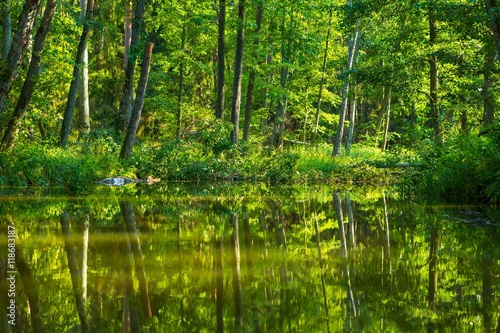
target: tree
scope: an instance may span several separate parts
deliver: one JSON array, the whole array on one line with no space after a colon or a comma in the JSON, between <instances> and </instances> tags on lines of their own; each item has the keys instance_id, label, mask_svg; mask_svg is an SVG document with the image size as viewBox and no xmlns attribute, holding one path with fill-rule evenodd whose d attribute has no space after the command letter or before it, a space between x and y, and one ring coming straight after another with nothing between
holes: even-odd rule
<instances>
[{"instance_id":1,"label":"tree","mask_svg":"<svg viewBox=\"0 0 500 333\"><path fill-rule=\"evenodd\" d=\"M88 0L87 4L86 17L84 22L82 34L80 38L79 44L74 67L69 93L60 134L60 145L64 148L67 144L70 132L73 115L76 102L78 88L80 75L80 69L83 63L86 46L89 37L90 29L90 22L93 16L93 12L94 0Z\"/></svg>"},{"instance_id":2,"label":"tree","mask_svg":"<svg viewBox=\"0 0 500 333\"><path fill-rule=\"evenodd\" d=\"M350 70L351 72L353 66L355 54L357 52L359 37L359 32L357 26L355 30L350 36L348 43L348 56L346 70L347 74L345 80L342 92L342 101L339 112L339 121L334 143L334 147L333 149L332 156L339 156L341 147L344 129L344 125L346 114L347 107L348 103L348 98L350 82L351 75ZM352 0L350 0L350 5L352 8Z\"/></svg>"},{"instance_id":3,"label":"tree","mask_svg":"<svg viewBox=\"0 0 500 333\"><path fill-rule=\"evenodd\" d=\"M4 0L0 2L0 13L3 22L2 27L2 35L1 54L0 59L5 61L9 52L11 40L11 36L12 28L10 11L11 11L11 0Z\"/></svg>"},{"instance_id":4,"label":"tree","mask_svg":"<svg viewBox=\"0 0 500 333\"><path fill-rule=\"evenodd\" d=\"M121 149L120 156L121 159L129 159L133 145L135 141L140 120L146 91L150 67L151 57L153 46L152 42L147 42L145 46L141 72L136 92L136 97L135 99L131 117L123 144Z\"/></svg>"},{"instance_id":5,"label":"tree","mask_svg":"<svg viewBox=\"0 0 500 333\"><path fill-rule=\"evenodd\" d=\"M241 101L241 97L243 69L244 40L245 9L245 0L239 0L238 5L238 20L236 44L235 66L234 73L233 94L232 98L231 121L233 125L233 129L230 135L231 141L234 144L238 144L239 125Z\"/></svg>"},{"instance_id":6,"label":"tree","mask_svg":"<svg viewBox=\"0 0 500 333\"><path fill-rule=\"evenodd\" d=\"M13 82L17 79L19 73L19 69L25 54L29 41L34 22L35 21L40 4L40 0L26 0L23 7L21 14L18 20L17 29L12 41L5 63L0 64L0 114L4 111L6 101L11 90Z\"/></svg>"},{"instance_id":7,"label":"tree","mask_svg":"<svg viewBox=\"0 0 500 333\"><path fill-rule=\"evenodd\" d=\"M225 56L225 31L226 9L226 0L219 0L219 4L217 13L218 29L218 40L217 63L217 82L216 115L216 119L224 119L224 88L225 70L224 66Z\"/></svg>"},{"instance_id":8,"label":"tree","mask_svg":"<svg viewBox=\"0 0 500 333\"><path fill-rule=\"evenodd\" d=\"M55 11L56 5L56 0L48 0L45 9L43 17L35 37L32 55L28 72L19 98L13 113L12 114L0 144L0 149L10 149L14 142L17 132L26 112L32 96L36 83L36 79L40 74L41 56L44 46L46 37L50 28Z\"/></svg>"},{"instance_id":9,"label":"tree","mask_svg":"<svg viewBox=\"0 0 500 333\"><path fill-rule=\"evenodd\" d=\"M136 5L135 11L132 24L132 29L130 45L130 52L126 56L127 62L125 70L125 76L119 110L119 128L125 131L128 127L131 117L133 98L133 91L135 67L138 53L140 33L145 10L145 0L139 0Z\"/></svg>"},{"instance_id":10,"label":"tree","mask_svg":"<svg viewBox=\"0 0 500 333\"><path fill-rule=\"evenodd\" d=\"M251 119L253 104L255 84L256 75L256 71L253 66L250 70L248 82L246 99L245 108L245 115L243 135L243 140L247 141L249 139L250 131ZM260 39L259 40L259 35L261 28L263 12L263 1L259 1L257 4L256 13L256 26L254 32L256 36L253 45L253 50L254 60L255 60Z\"/></svg>"},{"instance_id":11,"label":"tree","mask_svg":"<svg viewBox=\"0 0 500 333\"><path fill-rule=\"evenodd\" d=\"M88 49L86 44L83 52L83 56L81 69L78 89L79 113L79 124L78 128L81 134L85 134L89 133L90 129L90 117L89 94L88 88L89 82L88 55ZM89 0L80 0L80 20L84 20L86 15L87 1Z\"/></svg>"}]
</instances>

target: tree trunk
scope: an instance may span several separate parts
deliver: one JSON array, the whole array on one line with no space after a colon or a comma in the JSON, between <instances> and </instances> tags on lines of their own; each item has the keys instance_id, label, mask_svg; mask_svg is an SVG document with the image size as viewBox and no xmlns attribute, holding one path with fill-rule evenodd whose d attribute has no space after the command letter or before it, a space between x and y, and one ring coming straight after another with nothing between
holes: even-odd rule
<instances>
[{"instance_id":1,"label":"tree trunk","mask_svg":"<svg viewBox=\"0 0 500 333\"><path fill-rule=\"evenodd\" d=\"M39 9L40 0L27 0L24 4L23 9L19 18L17 26L17 30L12 41L12 47L10 47L5 63L0 65L0 113L4 112L4 107L13 83L17 79L19 72L19 68L24 57L27 46L30 40L31 31Z\"/></svg>"},{"instance_id":2,"label":"tree trunk","mask_svg":"<svg viewBox=\"0 0 500 333\"><path fill-rule=\"evenodd\" d=\"M440 115L438 107L438 63L437 56L433 54L432 48L436 44L437 38L437 24L435 10L435 1L431 0L430 3L428 15L429 21L429 44L431 48L431 55L429 61L430 67L429 71L430 79L430 94L429 92L430 110L429 117L431 126L433 131L433 136L437 143L442 142L442 132L440 120Z\"/></svg>"},{"instance_id":3,"label":"tree trunk","mask_svg":"<svg viewBox=\"0 0 500 333\"><path fill-rule=\"evenodd\" d=\"M217 89L216 112L216 118L224 120L224 100L225 70L224 64L225 60L225 22L226 0L219 0L218 17L218 43L217 62L218 66L217 79Z\"/></svg>"},{"instance_id":4,"label":"tree trunk","mask_svg":"<svg viewBox=\"0 0 500 333\"><path fill-rule=\"evenodd\" d=\"M128 128L122 147L120 155L120 158L125 159L129 159L131 151L136 138L137 130L140 121L144 99L146 91L151 59L153 44L149 41L145 46L144 54L142 62L142 67L139 81L138 86L136 92L136 98L134 104L134 106Z\"/></svg>"},{"instance_id":5,"label":"tree trunk","mask_svg":"<svg viewBox=\"0 0 500 333\"><path fill-rule=\"evenodd\" d=\"M383 140L381 146L382 153L384 151L385 151L387 145L390 117L391 97L391 87L388 88L387 96L388 95L385 113L384 130Z\"/></svg>"},{"instance_id":6,"label":"tree trunk","mask_svg":"<svg viewBox=\"0 0 500 333\"><path fill-rule=\"evenodd\" d=\"M239 0L238 7L238 24L236 42L236 50L234 74L231 120L233 127L230 137L233 144L238 144L239 125L241 101L242 78L243 74L244 41L245 8L245 0Z\"/></svg>"},{"instance_id":7,"label":"tree trunk","mask_svg":"<svg viewBox=\"0 0 500 333\"><path fill-rule=\"evenodd\" d=\"M329 44L331 33L333 10L330 6L329 13L329 19L327 35L325 45L325 51L323 57L323 62L321 70L321 74L320 85L317 102L317 107L315 117L315 126L312 138L312 144L315 145L316 143L318 129L321 109L322 99L323 87L325 82L325 78L326 66L328 54Z\"/></svg>"},{"instance_id":8,"label":"tree trunk","mask_svg":"<svg viewBox=\"0 0 500 333\"><path fill-rule=\"evenodd\" d=\"M0 145L0 149L9 149L12 147L23 118L26 112L32 96L36 82L36 79L40 73L41 55L46 37L49 30L55 12L56 2L55 0L48 0L45 9L42 21L37 31L34 42L32 55L27 76L25 81L19 98L14 111L10 119Z\"/></svg>"},{"instance_id":9,"label":"tree trunk","mask_svg":"<svg viewBox=\"0 0 500 333\"><path fill-rule=\"evenodd\" d=\"M140 296L143 309L143 313L146 318L150 318L152 314L150 303L146 274L144 266L142 250L140 244L139 238L138 237L132 210L131 205L129 201L122 201L120 204L120 208L127 232L134 260L137 278L139 283Z\"/></svg>"},{"instance_id":10,"label":"tree trunk","mask_svg":"<svg viewBox=\"0 0 500 333\"><path fill-rule=\"evenodd\" d=\"M485 0L485 7L489 18L490 28L493 34L496 47L496 54L494 60L500 59L500 17L498 11L498 5L497 0Z\"/></svg>"},{"instance_id":11,"label":"tree trunk","mask_svg":"<svg viewBox=\"0 0 500 333\"><path fill-rule=\"evenodd\" d=\"M242 292L242 286L240 264L240 244L239 237L238 216L235 212L231 214L230 221L233 227L233 236L232 240L233 250L233 287L234 295L235 317L235 332L243 332L243 315Z\"/></svg>"},{"instance_id":12,"label":"tree trunk","mask_svg":"<svg viewBox=\"0 0 500 333\"><path fill-rule=\"evenodd\" d=\"M357 26L355 32L350 36L348 44L348 57L346 71L347 69L347 76L344 85L342 95L342 101L339 112L339 122L335 139L333 153L332 151L332 156L338 156L340 152L344 130L344 126L345 120L348 101L349 88L350 82L350 72L353 66L355 54L357 51L358 42L359 38L359 32Z\"/></svg>"},{"instance_id":13,"label":"tree trunk","mask_svg":"<svg viewBox=\"0 0 500 333\"><path fill-rule=\"evenodd\" d=\"M124 131L128 128L132 113L133 95L134 77L136 61L139 53L138 49L139 45L140 30L142 25L145 8L145 0L139 0L136 6L132 26L132 30L129 53L126 55L127 59L127 64L125 70L125 76L119 110L119 129Z\"/></svg>"},{"instance_id":14,"label":"tree trunk","mask_svg":"<svg viewBox=\"0 0 500 333\"><path fill-rule=\"evenodd\" d=\"M0 8L1 12L1 16L3 21L2 28L2 43L1 54L0 59L5 61L7 58L10 49L12 28L11 17L10 13L11 9L11 0L3 0L2 7Z\"/></svg>"},{"instance_id":15,"label":"tree trunk","mask_svg":"<svg viewBox=\"0 0 500 333\"><path fill-rule=\"evenodd\" d=\"M88 48L86 44L83 53L83 59L81 69L78 89L79 113L79 124L78 128L81 136L83 134L88 134L90 130L90 110L89 101L88 86L89 82L88 61ZM89 0L80 0L80 6L81 10L80 14L80 18L82 21L85 19L87 2Z\"/></svg>"},{"instance_id":16,"label":"tree trunk","mask_svg":"<svg viewBox=\"0 0 500 333\"><path fill-rule=\"evenodd\" d=\"M64 148L67 144L69 135L77 96L78 84L80 73L80 68L82 65L87 42L89 37L90 29L90 21L92 21L94 0L88 0L86 14L86 18L84 22L83 31L80 40L74 67L72 79L69 92L60 135L60 145Z\"/></svg>"},{"instance_id":17,"label":"tree trunk","mask_svg":"<svg viewBox=\"0 0 500 333\"><path fill-rule=\"evenodd\" d=\"M249 75L249 79L246 98L245 111L245 115L243 135L243 140L248 142L250 131L252 109L254 96L255 81L256 73L255 68L252 67ZM257 53L258 46L260 41L259 34L261 27L263 12L263 2L258 2L256 10L256 26L255 30L256 38L254 41L253 46L254 62L257 57Z\"/></svg>"},{"instance_id":18,"label":"tree trunk","mask_svg":"<svg viewBox=\"0 0 500 333\"><path fill-rule=\"evenodd\" d=\"M69 221L67 213L63 213L60 217L60 221L65 247L67 253L68 265L70 272L74 296L75 298L77 312L80 320L82 332L89 332L89 323L86 311L81 287L82 285L79 276L77 266L76 253L72 239L70 229Z\"/></svg>"},{"instance_id":19,"label":"tree trunk","mask_svg":"<svg viewBox=\"0 0 500 333\"><path fill-rule=\"evenodd\" d=\"M178 142L181 138L182 116L183 89L184 75L184 59L182 59L179 65L179 76L178 97L177 101L178 103L177 107L176 124L176 139ZM183 53L185 50L186 28L185 24L182 29L181 44L181 49Z\"/></svg>"},{"instance_id":20,"label":"tree trunk","mask_svg":"<svg viewBox=\"0 0 500 333\"><path fill-rule=\"evenodd\" d=\"M491 51L486 51L483 68L483 84L482 88L483 106L483 125L487 125L492 123L494 119L496 104L495 97L491 88L493 83L492 75L495 67L494 52L493 47Z\"/></svg>"},{"instance_id":21,"label":"tree trunk","mask_svg":"<svg viewBox=\"0 0 500 333\"><path fill-rule=\"evenodd\" d=\"M346 155L349 155L352 142L353 138L354 128L357 110L357 100L355 97L351 103L350 119L349 122L348 134L346 142Z\"/></svg>"}]
</instances>

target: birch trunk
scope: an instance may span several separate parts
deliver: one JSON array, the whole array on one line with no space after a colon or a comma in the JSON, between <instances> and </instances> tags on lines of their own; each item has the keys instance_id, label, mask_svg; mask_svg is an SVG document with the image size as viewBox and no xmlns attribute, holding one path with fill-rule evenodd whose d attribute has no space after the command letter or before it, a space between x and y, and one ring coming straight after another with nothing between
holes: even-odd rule
<instances>
[{"instance_id":1,"label":"birch trunk","mask_svg":"<svg viewBox=\"0 0 500 333\"><path fill-rule=\"evenodd\" d=\"M359 32L357 27L355 31L351 36L348 43L348 57L346 70L347 72L347 77L346 77L342 93L342 101L339 112L339 122L333 148L332 156L336 156L340 155L340 151L344 132L344 126L348 102L348 98L350 82L350 72L353 66L355 54L357 51L359 36Z\"/></svg>"},{"instance_id":2,"label":"birch trunk","mask_svg":"<svg viewBox=\"0 0 500 333\"><path fill-rule=\"evenodd\" d=\"M239 124L241 103L243 67L244 47L244 35L245 13L245 0L240 0L238 4L238 24L236 42L236 50L234 74L231 120L233 127L230 137L233 144L238 144Z\"/></svg>"},{"instance_id":3,"label":"birch trunk","mask_svg":"<svg viewBox=\"0 0 500 333\"><path fill-rule=\"evenodd\" d=\"M78 98L79 116L79 128L80 135L84 134L88 134L90 130L90 111L88 89L89 80L88 63L88 48L86 44L83 53L83 57L80 76L78 90L79 100ZM80 18L82 21L85 19L86 15L87 0L80 0L80 6L81 10L80 14Z\"/></svg>"}]
</instances>

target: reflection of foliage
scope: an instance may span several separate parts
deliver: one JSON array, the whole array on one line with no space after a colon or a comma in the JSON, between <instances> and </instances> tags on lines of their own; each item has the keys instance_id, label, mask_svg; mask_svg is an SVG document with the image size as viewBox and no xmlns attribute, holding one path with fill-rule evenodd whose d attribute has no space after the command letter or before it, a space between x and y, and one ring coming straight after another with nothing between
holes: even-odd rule
<instances>
[{"instance_id":1,"label":"reflection of foliage","mask_svg":"<svg viewBox=\"0 0 500 333\"><path fill-rule=\"evenodd\" d=\"M139 237L148 281L153 319L141 322L146 332L181 331L202 331L215 327L214 237L224 242L224 313L226 330L233 331L234 314L231 259L232 255L230 214L239 213L244 316L249 331L254 321L269 331L281 331L285 326L294 331L326 331L324 295L327 303L331 331L344 331L348 322L363 331L426 331L430 319L433 324L446 330L479 330L484 328L483 317L495 324L500 314L498 297L487 297L489 289L495 295L499 292L497 281L500 255L497 228L471 225L442 217L462 213L453 207L431 209L405 204L389 188L385 191L362 189L348 194L349 202L343 197L345 249L342 244L330 187L272 187L266 184L234 186L158 184L150 187L137 186L131 194L100 187L97 195L73 199L49 197L30 200L20 197L0 201L0 218L5 222L12 216L19 239L17 244L23 248L38 285L46 331L65 331L78 325L71 284L58 217L63 210L69 213L73 241L77 248L82 235L80 221L88 217L90 222L88 293L87 307L92 327L108 331L121 329L124 278L122 267L127 258L124 226L118 205L118 199L130 200ZM433 313L427 309L429 247L431 227L439 233L437 305ZM354 296L357 318L346 302L349 292ZM350 222L347 211L351 204L355 218ZM248 220L248 226L240 210L244 203ZM250 248L246 246L245 236L250 236ZM316 238L316 222L320 239Z\"/></svg>"}]
</instances>

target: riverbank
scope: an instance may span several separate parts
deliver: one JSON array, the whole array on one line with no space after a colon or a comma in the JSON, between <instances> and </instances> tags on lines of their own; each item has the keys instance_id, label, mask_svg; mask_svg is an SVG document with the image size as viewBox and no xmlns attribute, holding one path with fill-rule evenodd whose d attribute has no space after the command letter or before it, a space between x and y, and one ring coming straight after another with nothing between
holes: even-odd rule
<instances>
[{"instance_id":1,"label":"riverbank","mask_svg":"<svg viewBox=\"0 0 500 333\"><path fill-rule=\"evenodd\" d=\"M0 186L54 186L63 187L67 193L80 193L95 181L118 176L134 179L144 179L151 175L165 181L242 182L258 182L298 184L317 183L339 186L391 184L401 186L406 193L447 198L459 197L471 201L498 201L500 190L499 158L495 145L485 139L469 137L448 142L439 147L425 147L424 143L412 150L392 150L385 152L363 145L353 145L349 155L343 153L340 157L332 158L330 145L320 145L315 147L302 145L286 147L282 150L270 152L259 145L241 145L237 147L220 147L203 144L197 141L173 142L163 145L139 144L128 161L118 159L120 147L118 142L110 138L103 137L96 140L77 142L64 149L52 145L36 144L16 146L11 153L0 153Z\"/></svg>"}]
</instances>

